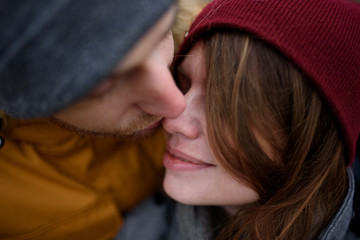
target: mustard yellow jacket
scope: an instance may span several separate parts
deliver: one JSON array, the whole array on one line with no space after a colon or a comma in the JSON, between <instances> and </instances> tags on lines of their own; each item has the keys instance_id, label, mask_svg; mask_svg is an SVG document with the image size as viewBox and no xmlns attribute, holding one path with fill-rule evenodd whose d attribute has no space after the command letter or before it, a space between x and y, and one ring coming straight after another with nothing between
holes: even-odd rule
<instances>
[{"instance_id":1,"label":"mustard yellow jacket","mask_svg":"<svg viewBox=\"0 0 360 240\"><path fill-rule=\"evenodd\" d=\"M156 190L160 188L163 172L161 160L165 148L162 131L144 140L132 141L118 140L109 138L81 137L76 134L65 131L44 120L18 121L12 120L5 129L0 130L0 135L4 140L4 144L0 151L0 239L50 239L85 240L98 239L110 239L115 236L123 221L123 214Z\"/></svg>"}]
</instances>

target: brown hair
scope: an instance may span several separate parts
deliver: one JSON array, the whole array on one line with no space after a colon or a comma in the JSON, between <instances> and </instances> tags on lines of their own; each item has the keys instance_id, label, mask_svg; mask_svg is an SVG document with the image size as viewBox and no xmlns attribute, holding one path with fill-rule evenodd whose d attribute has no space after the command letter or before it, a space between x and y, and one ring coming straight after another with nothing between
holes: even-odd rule
<instances>
[{"instance_id":1,"label":"brown hair","mask_svg":"<svg viewBox=\"0 0 360 240\"><path fill-rule=\"evenodd\" d=\"M207 80L206 110L210 143L215 154L221 163L237 178L257 190L260 196L259 200L242 208L218 234L218 239L299 239L315 238L329 222L345 196L347 185L347 175L344 160L344 145L333 113L314 88L305 75L278 51L252 36L229 32L219 32L204 38L204 56L206 64ZM264 151L264 143L270 147L271 151Z\"/></svg>"}]
</instances>

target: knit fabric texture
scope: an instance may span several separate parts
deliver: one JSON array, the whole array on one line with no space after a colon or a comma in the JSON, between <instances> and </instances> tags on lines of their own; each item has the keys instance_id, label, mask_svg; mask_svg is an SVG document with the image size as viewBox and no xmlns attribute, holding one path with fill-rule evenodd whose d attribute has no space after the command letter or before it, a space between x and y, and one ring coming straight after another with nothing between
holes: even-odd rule
<instances>
[{"instance_id":1,"label":"knit fabric texture","mask_svg":"<svg viewBox=\"0 0 360 240\"><path fill-rule=\"evenodd\" d=\"M194 21L186 38L179 51L179 56L186 54L198 39L212 31L228 29L246 32L257 36L277 49L293 62L310 78L322 96L329 104L337 118L347 145L347 165L351 165L354 160L356 144L359 137L360 127L360 4L346 0L213 0Z\"/></svg>"},{"instance_id":2,"label":"knit fabric texture","mask_svg":"<svg viewBox=\"0 0 360 240\"><path fill-rule=\"evenodd\" d=\"M63 108L82 97L102 80L110 75L113 70L138 40L153 26L176 0L158 0L154 1L144 0L43 0L21 1L5 0L0 2L0 87L0 109L12 116L23 118L32 118L48 116Z\"/></svg>"}]
</instances>

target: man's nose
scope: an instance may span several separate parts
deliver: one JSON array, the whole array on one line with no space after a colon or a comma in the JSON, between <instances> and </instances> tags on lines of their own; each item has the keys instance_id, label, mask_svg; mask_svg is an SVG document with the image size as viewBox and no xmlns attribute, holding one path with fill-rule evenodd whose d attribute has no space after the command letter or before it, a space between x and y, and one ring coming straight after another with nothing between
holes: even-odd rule
<instances>
[{"instance_id":1,"label":"man's nose","mask_svg":"<svg viewBox=\"0 0 360 240\"><path fill-rule=\"evenodd\" d=\"M152 115L160 116L168 118L175 118L179 116L185 109L186 105L185 98L181 91L178 88L168 68L160 65L159 64L149 63L145 68L144 74L147 76L145 81L143 81L143 96L142 100L138 104L141 109L146 112Z\"/></svg>"}]
</instances>

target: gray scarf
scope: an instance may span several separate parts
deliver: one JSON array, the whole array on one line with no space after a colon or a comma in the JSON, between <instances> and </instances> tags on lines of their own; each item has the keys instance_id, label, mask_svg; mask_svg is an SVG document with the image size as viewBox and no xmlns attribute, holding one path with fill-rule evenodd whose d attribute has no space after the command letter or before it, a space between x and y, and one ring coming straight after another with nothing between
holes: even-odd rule
<instances>
[{"instance_id":1,"label":"gray scarf","mask_svg":"<svg viewBox=\"0 0 360 240\"><path fill-rule=\"evenodd\" d=\"M214 239L214 228L213 226L214 220L217 220L214 214L215 209L212 207L202 207L185 205L178 203L176 205L176 220L178 224L179 231L181 234L181 240L210 240Z\"/></svg>"}]
</instances>

